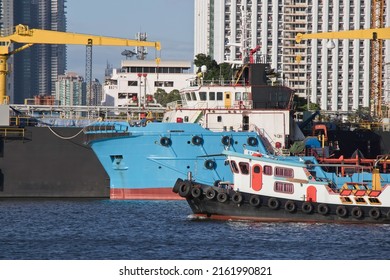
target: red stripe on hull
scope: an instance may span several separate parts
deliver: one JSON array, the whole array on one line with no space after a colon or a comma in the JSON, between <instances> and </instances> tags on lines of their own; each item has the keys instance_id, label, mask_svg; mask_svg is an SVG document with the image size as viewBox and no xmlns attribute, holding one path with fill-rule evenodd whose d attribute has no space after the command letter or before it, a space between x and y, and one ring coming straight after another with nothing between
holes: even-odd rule
<instances>
[{"instance_id":1,"label":"red stripe on hull","mask_svg":"<svg viewBox=\"0 0 390 280\"><path fill-rule=\"evenodd\" d=\"M118 189L110 188L110 199L115 200L182 200L184 199L172 191L172 188L159 188L137 189Z\"/></svg>"}]
</instances>

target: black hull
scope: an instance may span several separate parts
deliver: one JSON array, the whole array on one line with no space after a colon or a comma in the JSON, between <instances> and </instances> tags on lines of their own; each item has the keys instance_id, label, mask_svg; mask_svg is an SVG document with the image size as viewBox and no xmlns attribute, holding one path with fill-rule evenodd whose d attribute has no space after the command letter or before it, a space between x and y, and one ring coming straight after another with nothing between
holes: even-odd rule
<instances>
[{"instance_id":1,"label":"black hull","mask_svg":"<svg viewBox=\"0 0 390 280\"><path fill-rule=\"evenodd\" d=\"M343 205L344 208L338 208L339 205L327 205L316 203L305 203L302 201L295 201L283 199L277 199L265 196L256 195L257 199L252 199L250 194L241 192L237 196L235 191L216 187L199 184L189 181L179 179L172 190L186 199L194 214L212 219L223 220L246 220L268 222L282 222L339 223L390 224L390 207L357 206L355 205ZM227 199L222 196L218 196L219 193L227 193ZM198 188L202 191L193 192L193 188ZM191 187L182 187L186 185Z\"/></svg>"},{"instance_id":2,"label":"black hull","mask_svg":"<svg viewBox=\"0 0 390 280\"><path fill-rule=\"evenodd\" d=\"M2 134L0 144L0 198L30 197L93 198L109 198L109 181L108 176L93 152L89 147L84 144L84 134L82 133L70 140L64 140L55 135L46 127L27 127L17 132ZM60 135L66 137L73 136L80 132L81 128L69 127L57 127L52 129Z\"/></svg>"}]
</instances>

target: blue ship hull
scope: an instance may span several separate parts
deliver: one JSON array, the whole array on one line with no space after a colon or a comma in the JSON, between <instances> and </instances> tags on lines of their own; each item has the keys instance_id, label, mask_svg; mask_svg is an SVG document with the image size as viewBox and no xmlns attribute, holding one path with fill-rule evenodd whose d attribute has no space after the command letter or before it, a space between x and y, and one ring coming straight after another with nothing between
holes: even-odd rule
<instances>
[{"instance_id":1,"label":"blue ship hull","mask_svg":"<svg viewBox=\"0 0 390 280\"><path fill-rule=\"evenodd\" d=\"M110 178L110 199L155 199L159 200L172 199L181 199L171 191L177 178L186 178L190 171L195 180L201 183L212 185L217 181L233 181L229 166L225 165L225 157L220 154L224 149L243 153L244 148L262 153L267 153L260 136L255 132L239 132L233 131L215 132L202 128L199 124L185 123L150 123L144 126L132 126L124 121L115 123L98 123L89 127L85 132L87 140Z\"/></svg>"}]
</instances>

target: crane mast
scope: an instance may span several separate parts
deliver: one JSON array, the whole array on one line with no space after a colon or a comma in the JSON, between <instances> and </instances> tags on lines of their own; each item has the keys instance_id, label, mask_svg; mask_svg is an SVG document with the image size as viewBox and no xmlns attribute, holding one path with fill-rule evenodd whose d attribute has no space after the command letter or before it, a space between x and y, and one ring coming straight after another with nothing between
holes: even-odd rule
<instances>
[{"instance_id":1,"label":"crane mast","mask_svg":"<svg viewBox=\"0 0 390 280\"><path fill-rule=\"evenodd\" d=\"M383 46L383 39L376 39L370 41L371 49L371 60L370 73L371 77L370 96L371 104L370 109L373 116L382 119L382 98L383 80L382 82L383 58L382 52ZM371 28L384 28L384 0L373 0L371 10Z\"/></svg>"},{"instance_id":2,"label":"crane mast","mask_svg":"<svg viewBox=\"0 0 390 280\"><path fill-rule=\"evenodd\" d=\"M158 52L161 48L160 42L156 42L132 40L123 38L109 37L85 34L73 33L48 30L32 29L25 25L16 25L14 33L8 36L0 36L0 104L4 104L7 98L6 91L6 77L8 73L7 62L8 57L14 54L30 47L35 44L67 44L93 46L95 45L100 46L125 46L154 47ZM24 43L25 45L15 50L11 50L11 43ZM159 58L156 58L156 64L159 64Z\"/></svg>"}]
</instances>

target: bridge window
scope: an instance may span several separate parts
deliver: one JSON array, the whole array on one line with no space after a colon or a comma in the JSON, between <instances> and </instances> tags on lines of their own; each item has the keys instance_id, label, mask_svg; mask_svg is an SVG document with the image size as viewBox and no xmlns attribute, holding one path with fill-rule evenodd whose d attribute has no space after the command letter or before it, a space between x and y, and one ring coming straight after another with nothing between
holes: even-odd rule
<instances>
[{"instance_id":1,"label":"bridge window","mask_svg":"<svg viewBox=\"0 0 390 280\"><path fill-rule=\"evenodd\" d=\"M209 100L215 100L215 92L209 92Z\"/></svg>"},{"instance_id":2,"label":"bridge window","mask_svg":"<svg viewBox=\"0 0 390 280\"><path fill-rule=\"evenodd\" d=\"M235 161L230 161L230 166L233 173L239 173L239 170L237 165Z\"/></svg>"},{"instance_id":3,"label":"bridge window","mask_svg":"<svg viewBox=\"0 0 390 280\"><path fill-rule=\"evenodd\" d=\"M217 100L223 100L223 92L217 92Z\"/></svg>"},{"instance_id":4,"label":"bridge window","mask_svg":"<svg viewBox=\"0 0 390 280\"><path fill-rule=\"evenodd\" d=\"M246 175L249 174L249 164L245 162L240 162L239 165L241 172L241 173Z\"/></svg>"},{"instance_id":5,"label":"bridge window","mask_svg":"<svg viewBox=\"0 0 390 280\"><path fill-rule=\"evenodd\" d=\"M206 101L207 99L206 92L199 92L199 97L201 101Z\"/></svg>"}]
</instances>

